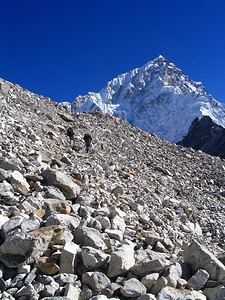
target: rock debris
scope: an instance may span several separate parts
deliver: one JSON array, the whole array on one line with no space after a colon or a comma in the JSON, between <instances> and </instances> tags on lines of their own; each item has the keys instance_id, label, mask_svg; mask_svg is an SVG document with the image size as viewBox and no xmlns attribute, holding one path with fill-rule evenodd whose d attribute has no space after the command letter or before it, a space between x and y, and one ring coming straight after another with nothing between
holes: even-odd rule
<instances>
[{"instance_id":1,"label":"rock debris","mask_svg":"<svg viewBox=\"0 0 225 300\"><path fill-rule=\"evenodd\" d=\"M147 133L117 118L99 112L72 114L63 106L2 79L0 85L0 200L0 299L36 300L41 299L91 299L95 300L114 299L162 300L169 299L225 299L225 243L225 160L189 148L184 148L160 139L153 133ZM84 133L92 134L92 150L86 154L83 138ZM67 127L73 127L75 131L75 146L71 148L66 133Z\"/></svg>"}]
</instances>

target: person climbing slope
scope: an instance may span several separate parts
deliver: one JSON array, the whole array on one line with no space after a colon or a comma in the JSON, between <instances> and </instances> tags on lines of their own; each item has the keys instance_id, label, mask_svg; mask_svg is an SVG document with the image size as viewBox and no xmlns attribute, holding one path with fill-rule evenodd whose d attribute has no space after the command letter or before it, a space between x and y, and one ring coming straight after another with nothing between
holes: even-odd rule
<instances>
[{"instance_id":1,"label":"person climbing slope","mask_svg":"<svg viewBox=\"0 0 225 300\"><path fill-rule=\"evenodd\" d=\"M85 133L83 138L85 142L86 148L86 152L88 153L91 149L91 144L92 138L90 134L89 133Z\"/></svg>"},{"instance_id":2,"label":"person climbing slope","mask_svg":"<svg viewBox=\"0 0 225 300\"><path fill-rule=\"evenodd\" d=\"M73 128L71 127L70 126L67 130L67 135L69 138L70 146L72 147L73 146L74 148L75 144L75 132Z\"/></svg>"}]
</instances>

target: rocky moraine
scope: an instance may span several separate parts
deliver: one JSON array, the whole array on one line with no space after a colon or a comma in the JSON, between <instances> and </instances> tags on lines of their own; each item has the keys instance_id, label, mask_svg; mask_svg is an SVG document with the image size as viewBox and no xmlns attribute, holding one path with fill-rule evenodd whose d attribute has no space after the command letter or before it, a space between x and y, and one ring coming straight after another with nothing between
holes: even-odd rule
<instances>
[{"instance_id":1,"label":"rocky moraine","mask_svg":"<svg viewBox=\"0 0 225 300\"><path fill-rule=\"evenodd\" d=\"M61 105L4 80L0 80L0 200L0 299L36 300L41 299L66 300L75 299L84 300L125 299L152 300L225 299L225 218L224 214L225 202L225 160L192 149L179 146L158 138L154 133L147 133L123 121L119 118L98 112L73 114ZM66 131L69 126L74 127L76 140L74 149L70 147ZM93 146L91 152L86 154L83 136L87 132L91 134Z\"/></svg>"}]
</instances>

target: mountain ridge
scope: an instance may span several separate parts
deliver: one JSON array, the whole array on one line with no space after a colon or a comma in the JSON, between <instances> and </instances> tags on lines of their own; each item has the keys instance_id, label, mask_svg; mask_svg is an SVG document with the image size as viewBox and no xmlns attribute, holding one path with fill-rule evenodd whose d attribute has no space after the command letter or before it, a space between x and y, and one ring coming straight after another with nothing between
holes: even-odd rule
<instances>
[{"instance_id":1,"label":"mountain ridge","mask_svg":"<svg viewBox=\"0 0 225 300\"><path fill-rule=\"evenodd\" d=\"M208 94L202 83L193 81L178 68L160 55L160 56L141 67L122 74L108 82L99 93L90 92L84 96L78 96L72 104L71 108L74 113L78 112L100 110L111 115L117 115L131 124L148 132L154 132L160 137L172 142L178 142L182 140L187 133L192 121L197 117L200 118L205 115L209 115L215 123L221 126L225 127L225 105L215 100L212 96Z\"/></svg>"}]
</instances>

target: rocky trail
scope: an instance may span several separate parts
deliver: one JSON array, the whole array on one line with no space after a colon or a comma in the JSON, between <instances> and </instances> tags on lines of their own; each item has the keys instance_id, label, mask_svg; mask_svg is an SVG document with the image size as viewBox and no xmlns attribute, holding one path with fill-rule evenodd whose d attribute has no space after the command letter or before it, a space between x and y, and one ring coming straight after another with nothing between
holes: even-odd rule
<instances>
[{"instance_id":1,"label":"rocky trail","mask_svg":"<svg viewBox=\"0 0 225 300\"><path fill-rule=\"evenodd\" d=\"M107 115L99 112L72 114L62 105L1 79L0 84L0 200L0 299L34 300L39 299L77 299L84 300L89 299L102 300L106 299L171 300L205 299L214 300L225 299L225 164L225 160L173 144L132 126L117 117ZM92 150L86 154L83 137L86 132L92 135ZM65 131L71 126L75 131L75 147L71 148Z\"/></svg>"}]
</instances>

